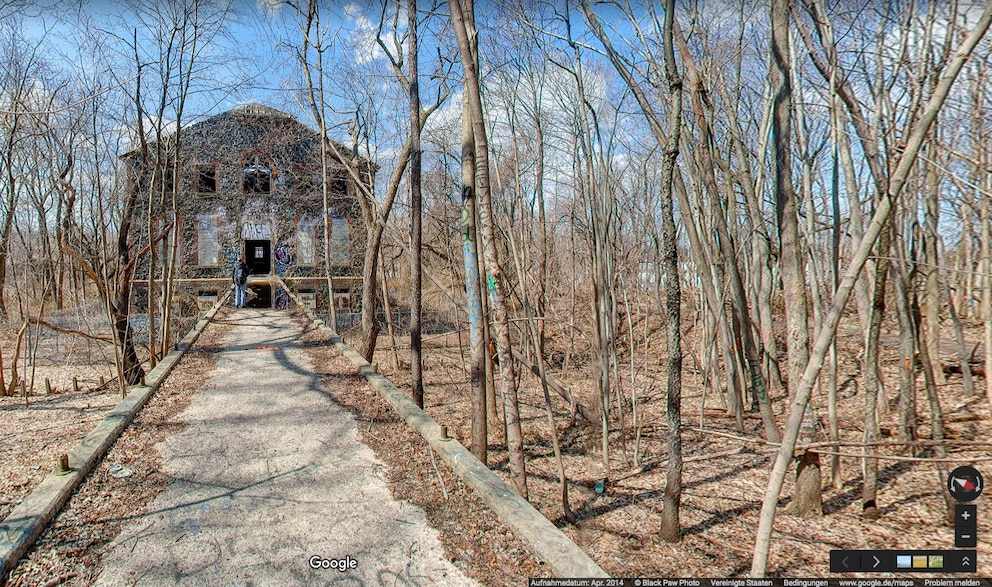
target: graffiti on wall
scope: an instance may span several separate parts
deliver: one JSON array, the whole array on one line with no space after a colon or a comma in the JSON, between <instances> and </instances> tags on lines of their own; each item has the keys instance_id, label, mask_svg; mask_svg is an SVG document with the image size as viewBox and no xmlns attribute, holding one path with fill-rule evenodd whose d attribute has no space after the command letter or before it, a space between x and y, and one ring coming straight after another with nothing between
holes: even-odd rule
<instances>
[{"instance_id":1,"label":"graffiti on wall","mask_svg":"<svg viewBox=\"0 0 992 587\"><path fill-rule=\"evenodd\" d=\"M318 219L307 216L303 216L297 220L296 247L296 262L302 266L309 266L315 264L315 245L314 230Z\"/></svg>"},{"instance_id":2,"label":"graffiti on wall","mask_svg":"<svg viewBox=\"0 0 992 587\"><path fill-rule=\"evenodd\" d=\"M281 287L277 287L275 297L275 305L276 309L285 309L289 307L290 298L285 290Z\"/></svg>"},{"instance_id":3,"label":"graffiti on wall","mask_svg":"<svg viewBox=\"0 0 992 587\"><path fill-rule=\"evenodd\" d=\"M272 231L269 224L265 223L247 222L242 227L242 231L241 238L245 240L270 240Z\"/></svg>"},{"instance_id":4,"label":"graffiti on wall","mask_svg":"<svg viewBox=\"0 0 992 587\"><path fill-rule=\"evenodd\" d=\"M294 260L291 248L287 244L283 243L278 246L275 251L276 267L276 272L280 277L284 277L290 267L294 264Z\"/></svg>"},{"instance_id":5,"label":"graffiti on wall","mask_svg":"<svg viewBox=\"0 0 992 587\"><path fill-rule=\"evenodd\" d=\"M241 259L241 254L239 249L232 247L225 247L222 268L226 275L232 275L234 266Z\"/></svg>"}]
</instances>

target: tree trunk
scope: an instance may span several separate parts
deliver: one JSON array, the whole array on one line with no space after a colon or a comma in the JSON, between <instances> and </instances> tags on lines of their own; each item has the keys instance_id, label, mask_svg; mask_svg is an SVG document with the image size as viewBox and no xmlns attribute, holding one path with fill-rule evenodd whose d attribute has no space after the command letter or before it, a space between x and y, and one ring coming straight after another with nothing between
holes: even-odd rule
<instances>
[{"instance_id":1,"label":"tree trunk","mask_svg":"<svg viewBox=\"0 0 992 587\"><path fill-rule=\"evenodd\" d=\"M959 365L961 371L963 388L967 396L973 396L975 393L973 377L969 360L969 354L965 343L962 323L957 311L956 305L950 291L947 281L941 281L940 288L941 297L946 300L949 317L951 321ZM965 280L969 279L966 275ZM968 206L962 206L963 209Z\"/></svg>"},{"instance_id":2,"label":"tree trunk","mask_svg":"<svg viewBox=\"0 0 992 587\"><path fill-rule=\"evenodd\" d=\"M940 313L942 302L940 291L941 278L939 269L938 240L940 181L936 164L932 159L938 155L927 150L931 160L926 165L925 187L923 191L925 208L923 246L925 259L922 265L925 281L924 301L921 308L922 318L921 342L927 345L928 354L938 365L940 360ZM947 382L942 369L935 369L934 375L937 386L943 386ZM937 145L937 131L935 127L933 146Z\"/></svg>"},{"instance_id":3,"label":"tree trunk","mask_svg":"<svg viewBox=\"0 0 992 587\"><path fill-rule=\"evenodd\" d=\"M831 217L832 221L831 256L831 282L830 295L834 295L838 289L840 277L840 254L842 237L839 186L839 158L840 112L835 103L837 98L831 93L831 129L833 160L831 184ZM831 343L828 361L828 412L830 439L834 441L839 440L839 424L837 410L838 370L837 343L835 338ZM840 455L830 455L830 471L832 484L835 490L840 490L843 486Z\"/></svg>"},{"instance_id":4,"label":"tree trunk","mask_svg":"<svg viewBox=\"0 0 992 587\"><path fill-rule=\"evenodd\" d=\"M784 288L785 308L787 326L789 389L795 389L808 362L809 350L808 334L809 330L804 257L799 235L797 199L792 181L791 165L792 117L791 46L789 35L789 17L792 0L771 0L771 65L768 73L773 103L772 125L774 186L776 198L776 217L779 233L780 264ZM798 515L819 515L821 511L821 492L819 459L818 455L800 454L798 463L796 492L791 511ZM807 420L803 429L813 432L811 410L808 405L805 409Z\"/></svg>"},{"instance_id":5,"label":"tree trunk","mask_svg":"<svg viewBox=\"0 0 992 587\"><path fill-rule=\"evenodd\" d=\"M757 577L765 576L775 512L790 457L795 447L804 413L816 379L823 365L823 360L835 335L840 318L852 289L880 233L888 224L887 220L894 204L898 199L925 137L943 105L958 74L992 23L992 4L987 4L974 28L963 42L943 73L920 119L905 141L905 149L890 177L889 188L883 195L862 239L853 254L825 321L816 338L809 361L790 406L789 417L777 459L770 475L763 501L756 536L751 575Z\"/></svg>"},{"instance_id":6,"label":"tree trunk","mask_svg":"<svg viewBox=\"0 0 992 587\"><path fill-rule=\"evenodd\" d=\"M981 262L982 288L981 313L983 321L984 355L984 366L986 374L986 397L992 402L992 213L990 213L990 198L984 195L980 200L981 246Z\"/></svg>"},{"instance_id":7,"label":"tree trunk","mask_svg":"<svg viewBox=\"0 0 992 587\"><path fill-rule=\"evenodd\" d=\"M17 184L13 166L13 160L15 145L15 137L17 130L18 116L15 112L13 125L5 148L6 186L6 194L4 200L5 214L0 232L0 321L6 321L7 313L5 292L10 239L15 215L15 207L17 203Z\"/></svg>"},{"instance_id":8,"label":"tree trunk","mask_svg":"<svg viewBox=\"0 0 992 587\"><path fill-rule=\"evenodd\" d=\"M448 0L451 21L456 34L465 80L465 90L468 94L477 153L476 189L480 205L480 230L484 245L485 264L488 272L487 280L492 300L491 307L495 315L494 325L501 375L505 417L507 422L507 443L512 479L516 490L522 497L527 498L527 484L523 448L523 442L509 331L509 323L505 301L502 271L498 262L494 232L495 228L489 181L489 163L487 135L482 106L479 77L472 53L470 40L478 37L473 20L466 20L459 0Z\"/></svg>"},{"instance_id":9,"label":"tree trunk","mask_svg":"<svg viewBox=\"0 0 992 587\"><path fill-rule=\"evenodd\" d=\"M864 386L864 443L876 443L879 439L879 431L877 419L879 397L882 384L879 363L879 341L882 321L885 309L885 292L890 262L889 260L892 226L891 218L884 228L878 244L874 291L872 297L872 308L870 324L863 359ZM865 476L862 495L863 517L870 519L877 518L879 514L877 503L877 458L864 458ZM869 447L866 452L873 452L875 448Z\"/></svg>"},{"instance_id":10,"label":"tree trunk","mask_svg":"<svg viewBox=\"0 0 992 587\"><path fill-rule=\"evenodd\" d=\"M936 441L935 450L939 458L947 458L946 448L943 443L946 437L943 421L943 413L938 394L936 379L934 375L935 367L924 340L918 338L917 343L931 417L931 440ZM945 524L955 524L955 501L948 491L941 491L945 506ZM917 333L921 332L922 316L917 296L914 292L911 303L911 311ZM945 469L945 465L939 462L934 462L940 481L946 479L949 472Z\"/></svg>"},{"instance_id":11,"label":"tree trunk","mask_svg":"<svg viewBox=\"0 0 992 587\"><path fill-rule=\"evenodd\" d=\"M665 272L667 350L669 355L667 367L667 400L668 438L667 447L668 465L665 490L662 500L663 506L660 537L667 542L677 542L681 540L680 507L682 485L681 398L682 351L681 344L681 291L676 227L674 217L674 175L678 157L681 132L682 108L682 80L676 68L673 35L675 0L665 0L665 13L664 36L665 70L671 97L669 142L666 146L662 174L662 187L664 194L662 205L662 249Z\"/></svg>"},{"instance_id":12,"label":"tree trunk","mask_svg":"<svg viewBox=\"0 0 992 587\"><path fill-rule=\"evenodd\" d=\"M896 312L899 324L899 371L900 375L899 418L900 423L899 440L912 443L917 437L916 382L916 363L915 352L917 339L909 297L912 286L911 272L906 269L907 250L902 237L896 234L893 244L893 256L899 256L892 265L895 296L897 305Z\"/></svg>"},{"instance_id":13,"label":"tree trunk","mask_svg":"<svg viewBox=\"0 0 992 587\"><path fill-rule=\"evenodd\" d=\"M483 322L484 318L481 295L476 229L475 174L475 147L471 121L471 115L467 93L462 94L462 145L461 168L462 193L461 216L461 231L467 304L470 332L470 377L472 412L472 433L471 452L483 463L487 463L488 431L486 384L486 352ZM465 10L467 14L473 13L472 0L465 0ZM478 55L473 42L472 55Z\"/></svg>"},{"instance_id":14,"label":"tree trunk","mask_svg":"<svg viewBox=\"0 0 992 587\"><path fill-rule=\"evenodd\" d=\"M166 174L163 158L163 144L160 114L159 119L160 123L156 127L156 152L152 176L152 186L147 197L146 218L146 238L149 243L154 243L157 226L157 215L158 211L155 205L157 199L155 194L156 190L161 192L164 199L165 185L164 178ZM149 334L150 367L154 368L157 363L156 348L157 281L157 265L159 261L156 246L151 246L149 250L149 263L147 293L147 311ZM159 186L155 184L156 179L159 179Z\"/></svg>"},{"instance_id":15,"label":"tree trunk","mask_svg":"<svg viewBox=\"0 0 992 587\"><path fill-rule=\"evenodd\" d=\"M407 6L408 20L408 47L411 149L410 168L411 244L411 310L410 329L411 351L411 377L412 399L419 408L424 409L424 399L422 348L422 273L421 269L422 251L421 137L419 84L418 67L417 25L417 9L416 0L408 0Z\"/></svg>"}]
</instances>

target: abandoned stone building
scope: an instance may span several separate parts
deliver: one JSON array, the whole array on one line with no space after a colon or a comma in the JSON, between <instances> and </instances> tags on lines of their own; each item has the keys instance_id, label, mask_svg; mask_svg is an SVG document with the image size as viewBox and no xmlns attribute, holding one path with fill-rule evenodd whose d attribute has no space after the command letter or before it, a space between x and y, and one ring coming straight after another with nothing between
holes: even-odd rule
<instances>
[{"instance_id":1,"label":"abandoned stone building","mask_svg":"<svg viewBox=\"0 0 992 587\"><path fill-rule=\"evenodd\" d=\"M306 301L323 310L332 298L337 307L349 307L360 273L365 231L357 194L345 165L328 152L328 207L324 211L320 135L288 114L260 105L250 103L180 129L178 147L170 143L167 150L179 154L177 168L172 158L159 167L161 180L155 181L146 158L137 149L124 156L133 173L132 189L139 189L136 234L140 234L149 209L153 210L153 225L162 227L158 234L178 230L180 247L173 252L166 237L158 242L157 279L164 277L164 264L175 257L174 275L185 292L207 302L229 289L232 265L243 257L251 270L249 305L279 307L287 301L270 276L277 275ZM328 296L324 254L324 214L328 214L330 227L329 262L335 293ZM136 275L136 296L140 302L142 284L146 284L150 263L144 258ZM179 188L174 223L171 201L174 184ZM373 171L363 159L357 164L366 178ZM351 157L350 149L337 144L340 154Z\"/></svg>"}]
</instances>

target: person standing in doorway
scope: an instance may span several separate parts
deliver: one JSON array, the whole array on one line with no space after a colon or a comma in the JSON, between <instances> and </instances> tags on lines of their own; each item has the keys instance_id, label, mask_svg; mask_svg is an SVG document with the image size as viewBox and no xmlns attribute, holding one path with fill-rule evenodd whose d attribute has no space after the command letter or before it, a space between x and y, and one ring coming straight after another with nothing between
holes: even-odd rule
<instances>
[{"instance_id":1,"label":"person standing in doorway","mask_svg":"<svg viewBox=\"0 0 992 587\"><path fill-rule=\"evenodd\" d=\"M235 294L234 307L244 308L246 304L247 288L247 279L249 272L248 267L243 257L234 265L232 277L235 289Z\"/></svg>"}]
</instances>

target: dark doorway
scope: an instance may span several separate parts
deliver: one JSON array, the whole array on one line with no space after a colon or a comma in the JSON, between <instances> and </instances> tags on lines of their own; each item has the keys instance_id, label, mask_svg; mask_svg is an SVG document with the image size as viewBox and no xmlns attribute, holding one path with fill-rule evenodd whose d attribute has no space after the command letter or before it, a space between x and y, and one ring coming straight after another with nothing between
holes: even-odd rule
<instances>
[{"instance_id":1,"label":"dark doorway","mask_svg":"<svg viewBox=\"0 0 992 587\"><path fill-rule=\"evenodd\" d=\"M267 284L262 284L250 285L248 289L249 293L246 306L250 308L258 308L267 309L272 307L272 288Z\"/></svg>"},{"instance_id":2,"label":"dark doorway","mask_svg":"<svg viewBox=\"0 0 992 587\"><path fill-rule=\"evenodd\" d=\"M270 240L245 240L245 259L250 271L251 275L267 275L271 272L270 255Z\"/></svg>"}]
</instances>

